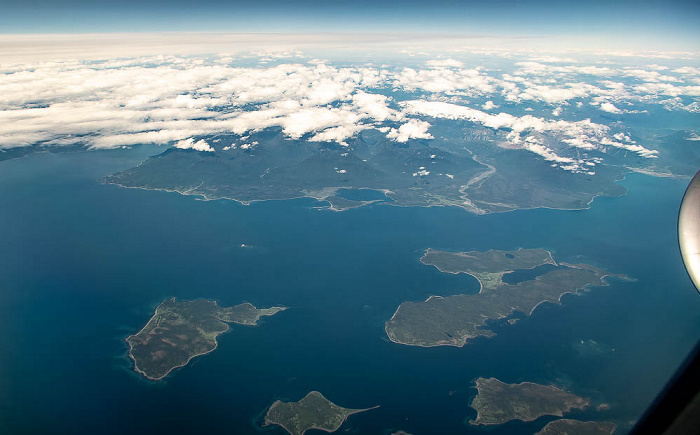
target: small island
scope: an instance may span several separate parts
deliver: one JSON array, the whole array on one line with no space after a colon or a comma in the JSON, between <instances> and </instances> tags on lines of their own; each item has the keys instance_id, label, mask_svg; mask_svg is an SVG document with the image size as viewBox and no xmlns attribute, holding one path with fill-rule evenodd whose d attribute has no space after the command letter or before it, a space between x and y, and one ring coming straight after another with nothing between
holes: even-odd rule
<instances>
[{"instance_id":1,"label":"small island","mask_svg":"<svg viewBox=\"0 0 700 435\"><path fill-rule=\"evenodd\" d=\"M612 435L616 430L617 426L611 422L602 422L590 421L586 422L568 419L560 419L549 423L539 432L535 435Z\"/></svg>"},{"instance_id":2,"label":"small island","mask_svg":"<svg viewBox=\"0 0 700 435\"><path fill-rule=\"evenodd\" d=\"M129 348L129 355L135 364L135 370L151 380L161 380L176 368L184 366L193 358L213 351L217 346L217 336L229 330L229 323L248 325L255 325L262 316L271 316L286 309L285 307L273 307L265 309L258 309L248 302L228 308L219 307L216 302L207 300L179 301L172 298L162 302L156 309L155 313L146 325L136 334L126 338Z\"/></svg>"},{"instance_id":3,"label":"small island","mask_svg":"<svg viewBox=\"0 0 700 435\"><path fill-rule=\"evenodd\" d=\"M532 421L544 415L562 416L573 409L583 409L590 405L590 400L575 395L556 387L526 382L518 384L506 384L495 378L478 378L476 382L477 394L470 406L477 410L477 418L468 422L473 425L496 425L505 423L512 420Z\"/></svg>"},{"instance_id":4,"label":"small island","mask_svg":"<svg viewBox=\"0 0 700 435\"><path fill-rule=\"evenodd\" d=\"M421 263L434 266L444 273L466 273L478 279L482 287L478 294L460 294L446 297L432 296L422 302L403 302L385 325L385 332L391 341L400 344L427 347L448 345L462 347L470 340L480 336L491 337L495 335L486 322L490 320L507 319L517 311L530 315L536 307L545 302L558 303L565 293L579 294L591 286L607 286L605 278L612 275L627 280L624 276L611 274L593 266L582 264L556 263L548 251L541 249L522 249L511 251L462 252L458 253L428 249L421 259ZM535 269L542 266L550 268L533 278L512 284L503 283L504 275L517 271Z\"/></svg>"},{"instance_id":5,"label":"small island","mask_svg":"<svg viewBox=\"0 0 700 435\"><path fill-rule=\"evenodd\" d=\"M428 249L420 259L421 263L437 268L440 272L455 274L464 273L475 277L481 284L482 290L494 288L502 284L502 277L507 273L519 270L533 269L546 264L557 266L550 252L544 249L521 249L512 251L492 250L481 252L477 251L465 252L453 252Z\"/></svg>"},{"instance_id":6,"label":"small island","mask_svg":"<svg viewBox=\"0 0 700 435\"><path fill-rule=\"evenodd\" d=\"M339 429L350 415L378 408L378 406L364 409L351 409L338 406L327 399L318 391L312 391L298 402L283 402L278 400L271 405L265 417L265 426L274 425L279 425L292 435L302 435L310 429L316 429L331 433Z\"/></svg>"}]
</instances>

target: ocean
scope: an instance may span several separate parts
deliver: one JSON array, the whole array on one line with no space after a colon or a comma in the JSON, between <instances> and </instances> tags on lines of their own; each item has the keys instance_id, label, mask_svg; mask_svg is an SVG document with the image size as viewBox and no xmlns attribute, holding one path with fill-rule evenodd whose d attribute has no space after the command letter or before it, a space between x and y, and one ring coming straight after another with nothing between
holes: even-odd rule
<instances>
[{"instance_id":1,"label":"ocean","mask_svg":"<svg viewBox=\"0 0 700 435\"><path fill-rule=\"evenodd\" d=\"M284 433L280 428L259 428L267 407L276 400L298 400L314 389L338 405L351 408L381 407L349 418L341 432L386 434L399 429L415 434L534 433L554 418L546 417L527 423L516 421L492 429L465 425L477 413L468 406L475 394L473 379L493 376L507 383L527 381L558 385L610 408L571 413L572 418L613 421L626 433L700 337L700 297L684 271L675 237L677 212L687 181L630 174L622 183L630 192L620 198L597 198L589 211L528 210L477 217L457 208L415 208L376 204L343 212L318 209L315 200L268 201L245 206L228 200L206 201L174 193L129 189L100 183L102 177L135 165L161 149L147 146L109 151L36 154L0 163L0 433L236 433ZM465 347L416 348L390 343L384 333L384 325L402 301L478 291L478 282L470 276L445 274L418 262L425 248L462 251L520 248L548 248L559 262L584 262L637 279L634 283L610 278L608 287L594 288L582 296L564 295L561 305L545 304L513 326L500 322L495 338L478 340ZM247 301L261 307L284 305L291 308L252 327L235 325L220 338L218 350L195 359L160 382L150 382L134 372L124 338L142 328L163 298L215 299L224 307Z\"/></svg>"}]
</instances>

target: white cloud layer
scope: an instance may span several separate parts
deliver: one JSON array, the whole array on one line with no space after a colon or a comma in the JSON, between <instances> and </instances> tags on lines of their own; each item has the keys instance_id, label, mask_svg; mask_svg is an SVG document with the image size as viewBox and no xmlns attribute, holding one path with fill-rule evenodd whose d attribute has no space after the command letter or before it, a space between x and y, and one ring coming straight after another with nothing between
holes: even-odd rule
<instances>
[{"instance_id":1,"label":"white cloud layer","mask_svg":"<svg viewBox=\"0 0 700 435\"><path fill-rule=\"evenodd\" d=\"M486 69L458 57L417 61L414 67L395 67L368 65L334 67L321 60L306 61L303 53L282 49L261 52L255 67L234 66L231 54L209 57L158 56L85 62L65 61L0 65L0 149L41 144L47 146L82 145L93 148L110 148L148 143L165 144L206 152L215 150L203 137L224 133L244 134L275 126L290 138L347 145L349 139L366 129L377 129L396 142L434 138L427 117L468 121L499 132L512 147L525 149L568 171L589 171L597 162L585 156L586 151L622 149L650 159L657 154L626 137L616 137L608 126L590 121L585 115L571 119L587 107L623 116L641 112L634 105L655 105L670 111L700 112L700 69L693 66L669 67L658 64L630 67L614 62L589 65L571 58L541 54L511 65L511 69ZM580 158L564 152L569 149L585 154Z\"/></svg>"},{"instance_id":2,"label":"white cloud layer","mask_svg":"<svg viewBox=\"0 0 700 435\"><path fill-rule=\"evenodd\" d=\"M603 102L605 103L601 103L600 108L601 110L606 112L615 114L619 114L623 113L623 111L619 109L613 104L609 102Z\"/></svg>"},{"instance_id":3,"label":"white cloud layer","mask_svg":"<svg viewBox=\"0 0 700 435\"><path fill-rule=\"evenodd\" d=\"M464 63L458 60L453 59L449 59L429 60L425 64L431 67L437 67L456 68L463 67Z\"/></svg>"},{"instance_id":4,"label":"white cloud layer","mask_svg":"<svg viewBox=\"0 0 700 435\"><path fill-rule=\"evenodd\" d=\"M656 151L647 149L640 145L634 143L624 144L612 141L608 138L609 132L609 127L592 122L588 119L581 121L548 120L530 115L518 117L503 112L494 115L475 109L450 103L420 100L415 100L402 103L407 114L428 116L436 118L459 119L482 125L494 130L509 129L506 138L511 144L519 146L543 157L547 160L557 163L563 169L575 172L580 172L584 163L593 160L580 159L576 160L556 155L553 150L543 145L540 135L545 134L552 135L561 142L583 150L603 150L607 147L617 147L633 151L643 157L651 158L656 156Z\"/></svg>"},{"instance_id":5,"label":"white cloud layer","mask_svg":"<svg viewBox=\"0 0 700 435\"><path fill-rule=\"evenodd\" d=\"M406 142L410 139L432 139L433 137L428 131L431 125L427 122L416 119L410 119L408 122L402 125L397 129L393 128L387 133L387 137L395 140L398 142Z\"/></svg>"},{"instance_id":6,"label":"white cloud layer","mask_svg":"<svg viewBox=\"0 0 700 435\"><path fill-rule=\"evenodd\" d=\"M184 140L176 142L174 145L175 148L184 149L191 149L202 152L214 152L214 149L203 139L196 141L191 138L189 138Z\"/></svg>"}]
</instances>

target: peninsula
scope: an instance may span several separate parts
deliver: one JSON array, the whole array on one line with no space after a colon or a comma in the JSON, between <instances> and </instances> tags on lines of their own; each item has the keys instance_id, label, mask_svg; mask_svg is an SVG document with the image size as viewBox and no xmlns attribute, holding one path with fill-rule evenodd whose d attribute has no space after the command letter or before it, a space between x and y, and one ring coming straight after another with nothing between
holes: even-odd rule
<instances>
[{"instance_id":1,"label":"peninsula","mask_svg":"<svg viewBox=\"0 0 700 435\"><path fill-rule=\"evenodd\" d=\"M463 273L473 276L481 283L482 288L492 289L502 284L502 278L504 274L518 270L531 269L547 264L557 265L550 252L544 249L521 249L513 251L491 250L483 252L474 251L470 252L451 252L428 249L420 259L421 263L435 267L441 272L454 274Z\"/></svg>"},{"instance_id":2,"label":"peninsula","mask_svg":"<svg viewBox=\"0 0 700 435\"><path fill-rule=\"evenodd\" d=\"M446 297L432 296L421 302L403 302L385 325L385 332L392 342L407 345L428 347L445 345L461 347L478 336L491 337L495 335L486 321L508 318L518 311L530 316L536 307L545 302L558 303L565 293L579 294L590 286L606 286L605 277L612 275L593 266L582 264L557 264L548 251L541 249L522 249L511 251L462 252L458 253L428 249L421 259L424 264L431 265L446 273L465 273L476 277L482 286L479 294L460 294ZM504 275L510 272L537 268L548 264L549 270L531 279L509 284L503 282Z\"/></svg>"},{"instance_id":3,"label":"peninsula","mask_svg":"<svg viewBox=\"0 0 700 435\"><path fill-rule=\"evenodd\" d=\"M573 409L583 409L590 405L590 400L575 395L556 387L526 382L518 384L506 384L495 378L479 378L475 381L478 392L470 406L477 410L477 418L468 422L473 425L496 425L505 423L512 420L532 421L542 416L547 415L561 416Z\"/></svg>"},{"instance_id":4,"label":"peninsula","mask_svg":"<svg viewBox=\"0 0 700 435\"><path fill-rule=\"evenodd\" d=\"M302 400L295 402L287 402L277 401L273 403L266 414L264 426L279 425L292 435L302 435L310 429L316 429L331 433L339 429L350 415L378 408L378 406L364 409L351 409L338 406L327 399L318 391L310 391Z\"/></svg>"},{"instance_id":5,"label":"peninsula","mask_svg":"<svg viewBox=\"0 0 700 435\"><path fill-rule=\"evenodd\" d=\"M620 166L608 165L596 170L595 174L573 174L553 166L547 160L523 158L521 151L506 152L499 145L508 133L470 124L470 137L466 140L463 128L440 128L440 140L411 140L400 144L376 129L364 129L342 143L313 141L306 137L290 138L279 126L243 133L222 133L198 138L210 144L210 152L172 147L132 168L105 177L103 181L124 187L174 192L209 199L227 199L246 204L258 201L313 198L324 202L329 210L340 211L380 202L388 205L418 207L445 206L458 207L475 214L482 214L532 208L586 209L598 195L621 196L626 189L617 183L629 170ZM344 195L348 190L374 192L376 197Z\"/></svg>"},{"instance_id":6,"label":"peninsula","mask_svg":"<svg viewBox=\"0 0 700 435\"><path fill-rule=\"evenodd\" d=\"M590 421L586 422L569 419L560 419L549 423L539 432L535 435L560 435L564 434L573 435L611 435L615 433L617 426L611 422L602 422Z\"/></svg>"},{"instance_id":7,"label":"peninsula","mask_svg":"<svg viewBox=\"0 0 700 435\"><path fill-rule=\"evenodd\" d=\"M129 355L135 364L135 370L151 380L161 380L174 369L185 365L193 358L213 351L217 346L217 336L229 330L229 323L248 325L255 325L262 316L271 316L286 309L285 307L273 307L265 309L258 309L248 302L228 308L219 307L215 301L203 300L179 301L173 298L164 301L156 308L155 313L146 325L136 334L126 338L129 348Z\"/></svg>"}]
</instances>

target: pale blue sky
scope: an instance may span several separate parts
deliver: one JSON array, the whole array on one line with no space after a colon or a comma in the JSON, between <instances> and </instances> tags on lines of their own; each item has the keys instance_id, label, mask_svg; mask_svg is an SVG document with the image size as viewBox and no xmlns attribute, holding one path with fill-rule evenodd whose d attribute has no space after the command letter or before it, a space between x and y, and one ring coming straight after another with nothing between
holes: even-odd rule
<instances>
[{"instance_id":1,"label":"pale blue sky","mask_svg":"<svg viewBox=\"0 0 700 435\"><path fill-rule=\"evenodd\" d=\"M195 31L242 32L325 32L329 31L417 32L498 35L557 35L667 41L668 48L693 48L700 44L700 2L677 0L663 2L643 0L569 2L546 0L525 1L509 0L474 1L437 0L427 1L347 0L339 4L328 0L252 0L248 1L226 0L129 0L115 1L93 0L0 0L0 33L83 33L106 32Z\"/></svg>"}]
</instances>

